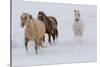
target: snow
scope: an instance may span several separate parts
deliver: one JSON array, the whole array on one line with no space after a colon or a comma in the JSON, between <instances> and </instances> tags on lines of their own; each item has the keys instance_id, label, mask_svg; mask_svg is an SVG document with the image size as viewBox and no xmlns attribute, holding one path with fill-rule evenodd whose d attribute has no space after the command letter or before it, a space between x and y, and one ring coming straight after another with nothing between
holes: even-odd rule
<instances>
[{"instance_id":1,"label":"snow","mask_svg":"<svg viewBox=\"0 0 100 67\"><path fill-rule=\"evenodd\" d=\"M15 66L33 65L53 64L64 63L72 63L91 62L95 62L97 59L97 24L96 10L96 6L92 5L82 5L64 4L46 3L35 2L23 1L13 1L12 6L12 65ZM53 44L51 46L48 42L48 38L46 34L46 42L42 44L47 47L45 48L39 48L38 51L38 55L35 54L34 43L35 42L30 41L28 44L28 51L29 53L26 52L24 45L24 28L23 30L20 26L20 16L23 12L27 12L31 14L35 18L37 18L37 16L39 9L41 12L41 10L45 12L47 16L48 15L53 16L57 18L58 24L59 35L56 41L51 43ZM81 17L84 22L84 24L85 28L83 37L74 37L73 32L72 26L74 18L74 9L79 9L81 14Z\"/></svg>"}]
</instances>

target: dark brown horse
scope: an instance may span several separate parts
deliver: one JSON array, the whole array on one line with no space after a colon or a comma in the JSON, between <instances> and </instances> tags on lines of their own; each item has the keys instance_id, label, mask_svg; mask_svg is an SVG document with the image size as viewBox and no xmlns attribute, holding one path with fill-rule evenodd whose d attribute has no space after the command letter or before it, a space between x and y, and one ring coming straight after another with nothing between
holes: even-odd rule
<instances>
[{"instance_id":1,"label":"dark brown horse","mask_svg":"<svg viewBox=\"0 0 100 67\"><path fill-rule=\"evenodd\" d=\"M39 11L38 14L38 19L44 22L45 23L46 31L47 35L48 34L49 39L48 40L51 45L51 35L53 39L54 42L55 40L58 36L58 33L57 24L58 26L56 18L52 16L46 16L46 15L43 11ZM43 40L45 41L45 37Z\"/></svg>"}]
</instances>

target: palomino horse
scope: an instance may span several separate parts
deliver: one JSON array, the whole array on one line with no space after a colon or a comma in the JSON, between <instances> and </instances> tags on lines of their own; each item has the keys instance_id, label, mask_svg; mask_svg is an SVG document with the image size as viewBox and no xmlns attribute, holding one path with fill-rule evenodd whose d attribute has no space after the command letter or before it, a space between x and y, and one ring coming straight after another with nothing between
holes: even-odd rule
<instances>
[{"instance_id":1,"label":"palomino horse","mask_svg":"<svg viewBox=\"0 0 100 67\"><path fill-rule=\"evenodd\" d=\"M48 35L49 39L48 40L51 45L51 35L53 39L54 42L56 40L54 39L58 37L58 33L57 24L58 26L56 18L52 16L46 16L46 14L44 12L40 11L38 13L38 19L44 22L46 28L46 32ZM45 41L45 40L44 39L44 41Z\"/></svg>"},{"instance_id":2,"label":"palomino horse","mask_svg":"<svg viewBox=\"0 0 100 67\"><path fill-rule=\"evenodd\" d=\"M38 47L43 47L42 44L43 37L45 34L45 25L42 21L35 19L33 19L31 15L27 13L23 13L21 16L21 27L24 27L25 25L25 44L26 52L28 50L27 45L29 41L30 40L35 41L35 47L36 55L38 53L37 50Z\"/></svg>"},{"instance_id":3,"label":"palomino horse","mask_svg":"<svg viewBox=\"0 0 100 67\"><path fill-rule=\"evenodd\" d=\"M84 29L84 25L82 21L81 16L79 10L74 9L74 18L75 16L73 27L74 36L82 36L83 34Z\"/></svg>"}]
</instances>

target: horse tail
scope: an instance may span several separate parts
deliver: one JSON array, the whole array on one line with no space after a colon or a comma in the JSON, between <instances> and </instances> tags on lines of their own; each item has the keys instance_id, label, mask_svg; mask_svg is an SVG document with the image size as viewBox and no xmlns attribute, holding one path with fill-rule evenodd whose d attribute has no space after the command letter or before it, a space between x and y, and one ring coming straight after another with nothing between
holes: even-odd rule
<instances>
[{"instance_id":1,"label":"horse tail","mask_svg":"<svg viewBox=\"0 0 100 67\"><path fill-rule=\"evenodd\" d=\"M55 21L56 27L56 29L54 31L56 38L58 37L58 32L57 25L58 25L57 21L55 17L50 17Z\"/></svg>"},{"instance_id":2,"label":"horse tail","mask_svg":"<svg viewBox=\"0 0 100 67\"><path fill-rule=\"evenodd\" d=\"M57 28L54 30L56 38L58 37L58 29Z\"/></svg>"},{"instance_id":3,"label":"horse tail","mask_svg":"<svg viewBox=\"0 0 100 67\"><path fill-rule=\"evenodd\" d=\"M55 31L56 39L58 36L58 31L57 27L56 27ZM58 25L57 21L55 17L53 17L54 20L56 24L56 26Z\"/></svg>"},{"instance_id":4,"label":"horse tail","mask_svg":"<svg viewBox=\"0 0 100 67\"><path fill-rule=\"evenodd\" d=\"M58 25L57 21L55 17L52 17L56 24L57 25Z\"/></svg>"}]
</instances>

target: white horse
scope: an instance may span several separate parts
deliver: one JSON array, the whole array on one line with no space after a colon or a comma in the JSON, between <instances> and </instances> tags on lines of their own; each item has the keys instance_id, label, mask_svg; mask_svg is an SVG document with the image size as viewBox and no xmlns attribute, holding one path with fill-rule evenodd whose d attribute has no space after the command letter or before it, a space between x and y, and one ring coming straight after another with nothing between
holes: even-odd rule
<instances>
[{"instance_id":1,"label":"white horse","mask_svg":"<svg viewBox=\"0 0 100 67\"><path fill-rule=\"evenodd\" d=\"M45 34L45 27L44 22L41 21L37 19L33 19L31 15L27 13L23 13L21 16L21 27L24 27L25 25L25 46L26 50L28 50L27 45L29 40L31 40L35 42L35 47L36 55L38 53L37 50L38 47L44 47L42 45L42 41L43 37Z\"/></svg>"},{"instance_id":2,"label":"white horse","mask_svg":"<svg viewBox=\"0 0 100 67\"><path fill-rule=\"evenodd\" d=\"M75 17L73 25L73 30L75 38L77 36L82 36L83 35L84 27L83 20L82 22L81 16L79 10L74 9L74 17Z\"/></svg>"}]
</instances>

